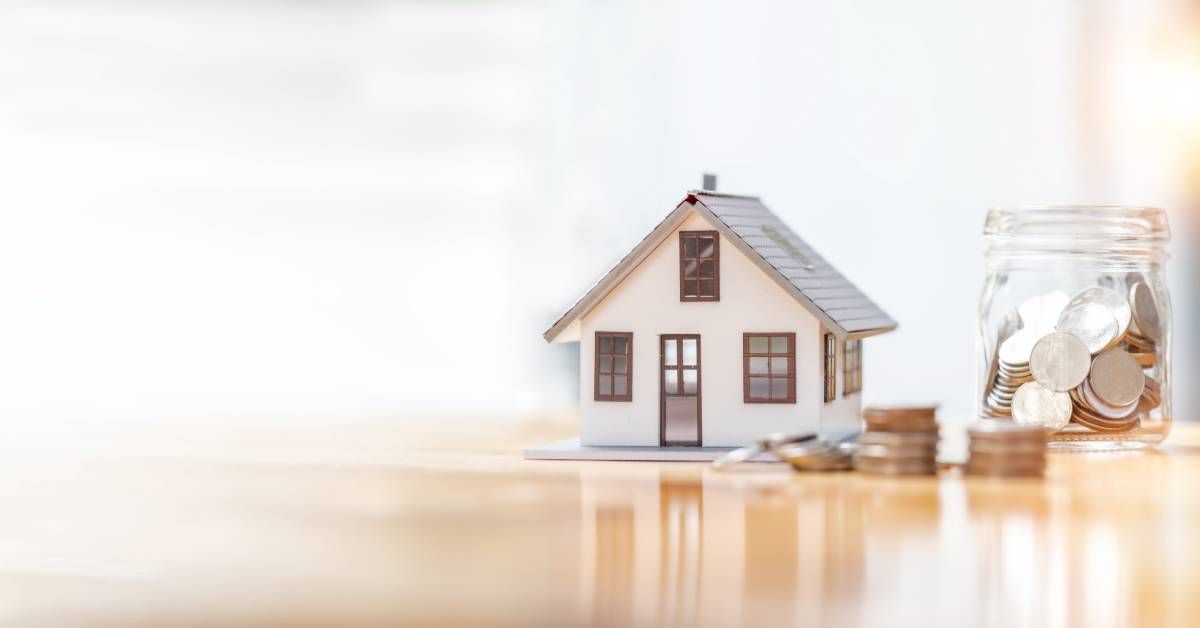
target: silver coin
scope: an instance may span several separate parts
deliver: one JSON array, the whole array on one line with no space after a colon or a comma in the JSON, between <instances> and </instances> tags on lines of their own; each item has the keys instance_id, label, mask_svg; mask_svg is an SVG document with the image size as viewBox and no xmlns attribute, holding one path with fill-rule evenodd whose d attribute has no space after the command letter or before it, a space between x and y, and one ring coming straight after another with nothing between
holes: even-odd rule
<instances>
[{"instance_id":1,"label":"silver coin","mask_svg":"<svg viewBox=\"0 0 1200 628\"><path fill-rule=\"evenodd\" d=\"M792 465L795 469L803 471L819 471L848 470L852 468L853 462L853 452L856 446L851 443L836 443L820 439L821 440L779 446L772 450L775 455Z\"/></svg>"},{"instance_id":2,"label":"silver coin","mask_svg":"<svg viewBox=\"0 0 1200 628\"><path fill-rule=\"evenodd\" d=\"M1069 333L1083 341L1092 355L1096 354L1108 347L1119 338L1119 323L1108 307L1098 303L1084 303L1075 307L1064 310L1058 322L1057 331Z\"/></svg>"},{"instance_id":3,"label":"silver coin","mask_svg":"<svg viewBox=\"0 0 1200 628\"><path fill-rule=\"evenodd\" d=\"M1020 377L1029 375L1032 373L1027 366L1015 366L1002 362L1001 362L998 368L998 374L1013 377Z\"/></svg>"},{"instance_id":4,"label":"silver coin","mask_svg":"<svg viewBox=\"0 0 1200 628\"><path fill-rule=\"evenodd\" d=\"M1092 303L1101 305L1108 309L1117 322L1117 338L1123 336L1129 327L1132 316L1130 305L1123 290L1119 292L1105 287L1093 286L1082 290L1073 297L1063 309L1063 315L1076 308Z\"/></svg>"},{"instance_id":5,"label":"silver coin","mask_svg":"<svg viewBox=\"0 0 1200 628\"><path fill-rule=\"evenodd\" d=\"M1031 328L1022 328L1001 344L999 351L1002 369L1006 364L1012 367L1027 367L1030 354L1033 346L1039 338Z\"/></svg>"},{"instance_id":6,"label":"silver coin","mask_svg":"<svg viewBox=\"0 0 1200 628\"><path fill-rule=\"evenodd\" d=\"M1053 329L1062 311L1070 300L1067 294L1061 291L1053 291L1027 300L1017 309L1024 327L1031 329L1043 331Z\"/></svg>"},{"instance_id":7,"label":"silver coin","mask_svg":"<svg viewBox=\"0 0 1200 628\"><path fill-rule=\"evenodd\" d=\"M1062 429L1069 422L1073 408L1070 396L1066 393L1049 390L1036 382L1030 382L1022 386L1013 397L1012 410L1014 421L1024 425L1039 426L1054 430Z\"/></svg>"},{"instance_id":8,"label":"silver coin","mask_svg":"<svg viewBox=\"0 0 1200 628\"><path fill-rule=\"evenodd\" d=\"M1063 332L1055 332L1043 337L1034 347L1031 354L1030 363L1031 372L1036 381L1050 390L1058 392L1066 392L1082 383L1087 376L1091 365L1091 354L1087 346L1080 340L1071 334Z\"/></svg>"},{"instance_id":9,"label":"silver coin","mask_svg":"<svg viewBox=\"0 0 1200 628\"><path fill-rule=\"evenodd\" d=\"M989 408L1005 414L1011 414L1011 400L1004 401L993 397L988 400Z\"/></svg>"},{"instance_id":10,"label":"silver coin","mask_svg":"<svg viewBox=\"0 0 1200 628\"><path fill-rule=\"evenodd\" d=\"M1138 330L1149 339L1156 341L1161 339L1162 332L1158 309L1152 292L1147 284L1139 282L1131 287L1129 300L1132 307L1132 314Z\"/></svg>"},{"instance_id":11,"label":"silver coin","mask_svg":"<svg viewBox=\"0 0 1200 628\"><path fill-rule=\"evenodd\" d=\"M1106 403L1096 395L1094 391L1086 381L1080 389L1080 394L1090 409L1101 415L1102 418L1112 419L1116 420L1129 418L1136 412L1140 398L1127 406L1113 406Z\"/></svg>"},{"instance_id":12,"label":"silver coin","mask_svg":"<svg viewBox=\"0 0 1200 628\"><path fill-rule=\"evenodd\" d=\"M1105 351L1094 359L1088 379L1092 391L1104 402L1110 405L1124 407L1136 402L1145 388L1145 375L1135 358L1123 349L1117 348Z\"/></svg>"},{"instance_id":13,"label":"silver coin","mask_svg":"<svg viewBox=\"0 0 1200 628\"><path fill-rule=\"evenodd\" d=\"M1016 388L1023 384L1033 380L1032 374L1020 377L999 376L996 381L998 387L999 386L1008 389L1004 392L1015 392Z\"/></svg>"}]
</instances>

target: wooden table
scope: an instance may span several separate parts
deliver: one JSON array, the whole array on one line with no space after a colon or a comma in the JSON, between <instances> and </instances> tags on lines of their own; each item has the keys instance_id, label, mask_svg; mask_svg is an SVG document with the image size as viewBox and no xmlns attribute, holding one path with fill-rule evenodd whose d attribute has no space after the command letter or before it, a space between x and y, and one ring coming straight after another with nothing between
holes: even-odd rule
<instances>
[{"instance_id":1,"label":"wooden table","mask_svg":"<svg viewBox=\"0 0 1200 628\"><path fill-rule=\"evenodd\" d=\"M939 478L891 479L848 473L799 475L779 465L750 466L733 473L715 473L701 464L526 462L517 454L521 447L564 438L572 428L558 424L472 423L446 420L392 425L268 425L235 430L198 426L60 426L7 434L0 448L0 622L4 626L310 626L835 625L903 626L1196 625L1200 613L1200 428L1180 425L1162 450L1128 454L1055 454L1045 481L964 479L951 472Z\"/></svg>"}]
</instances>

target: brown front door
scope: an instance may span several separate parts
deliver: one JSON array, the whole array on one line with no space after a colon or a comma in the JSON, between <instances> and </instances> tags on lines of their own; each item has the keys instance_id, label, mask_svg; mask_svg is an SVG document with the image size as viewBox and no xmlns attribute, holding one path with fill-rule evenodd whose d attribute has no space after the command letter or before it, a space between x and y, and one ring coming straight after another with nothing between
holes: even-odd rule
<instances>
[{"instance_id":1,"label":"brown front door","mask_svg":"<svg viewBox=\"0 0 1200 628\"><path fill-rule=\"evenodd\" d=\"M660 381L660 445L701 446L700 335L662 335L660 349L661 376Z\"/></svg>"}]
</instances>

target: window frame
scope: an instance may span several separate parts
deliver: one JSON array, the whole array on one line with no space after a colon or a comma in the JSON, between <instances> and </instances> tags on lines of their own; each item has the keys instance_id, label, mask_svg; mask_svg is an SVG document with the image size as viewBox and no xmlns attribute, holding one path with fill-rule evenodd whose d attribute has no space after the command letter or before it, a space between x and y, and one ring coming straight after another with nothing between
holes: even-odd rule
<instances>
[{"instance_id":1,"label":"window frame","mask_svg":"<svg viewBox=\"0 0 1200 628\"><path fill-rule=\"evenodd\" d=\"M823 382L824 386L823 399L825 404L829 404L836 400L837 396L836 376L837 372L836 364L838 343L835 334L829 333L824 334L823 351Z\"/></svg>"},{"instance_id":2,"label":"window frame","mask_svg":"<svg viewBox=\"0 0 1200 628\"><path fill-rule=\"evenodd\" d=\"M796 392L796 334L792 332L743 332L743 402L747 404L793 404L797 403ZM787 379L787 397L779 399L752 397L750 391L750 381L752 377L760 378L765 376L768 380ZM757 374L752 376L750 372L750 360L754 357L765 357L768 361L768 375ZM787 357L787 376L771 375L771 358ZM770 338L783 337L787 339L788 349L784 354L771 351ZM750 351L750 342L752 338L767 338L768 342L767 353ZM768 388L768 395L771 389L770 384Z\"/></svg>"},{"instance_id":3,"label":"window frame","mask_svg":"<svg viewBox=\"0 0 1200 628\"><path fill-rule=\"evenodd\" d=\"M594 355L593 400L599 402L632 402L633 374L633 332L596 331L594 335ZM611 370L607 373L601 373L601 356L617 357L622 355L627 358L626 376L627 382L625 394L621 395L611 394L614 387L610 386L610 394L605 395L600 393L600 379L603 374L611 378L616 372ZM626 340L627 354L601 353L601 341L603 337L614 338L622 338Z\"/></svg>"},{"instance_id":4,"label":"window frame","mask_svg":"<svg viewBox=\"0 0 1200 628\"><path fill-rule=\"evenodd\" d=\"M862 388L862 339L851 339L843 342L843 397L860 392Z\"/></svg>"},{"instance_id":5,"label":"window frame","mask_svg":"<svg viewBox=\"0 0 1200 628\"><path fill-rule=\"evenodd\" d=\"M720 235L718 231L712 230L701 230L697 231L679 231L679 292L680 302L720 302ZM712 261L715 267L713 278L713 292L711 296L697 294L693 296L686 295L685 281L696 281L698 287L701 279L698 266L696 278L685 279L685 271L686 263L692 260L699 262L704 261ZM710 236L713 240L713 253L711 257L699 257L699 245L697 245L697 255L693 257L686 256L686 246L685 241L689 239L697 239Z\"/></svg>"}]
</instances>

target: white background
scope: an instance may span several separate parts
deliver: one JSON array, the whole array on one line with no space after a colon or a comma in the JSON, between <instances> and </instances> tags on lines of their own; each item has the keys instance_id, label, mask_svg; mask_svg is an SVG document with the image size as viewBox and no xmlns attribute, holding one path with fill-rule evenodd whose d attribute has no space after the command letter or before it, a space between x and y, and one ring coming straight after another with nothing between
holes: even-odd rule
<instances>
[{"instance_id":1,"label":"white background","mask_svg":"<svg viewBox=\"0 0 1200 628\"><path fill-rule=\"evenodd\" d=\"M981 280L981 227L989 206L1030 203L1132 203L1170 207L1176 235L1170 281L1175 295L1178 417L1193 418L1197 299L1192 208L1200 143L1200 82L1195 15L1181 2L767 2L598 1L446 2L96 2L5 2L0 8L0 417L7 421L94 420L406 419L457 414L503 417L570 416L578 387L573 349L541 342L545 327L712 170L723 190L756 194L900 322L901 331L866 343L866 400L939 399L948 414L971 412L975 307Z\"/></svg>"}]
</instances>

